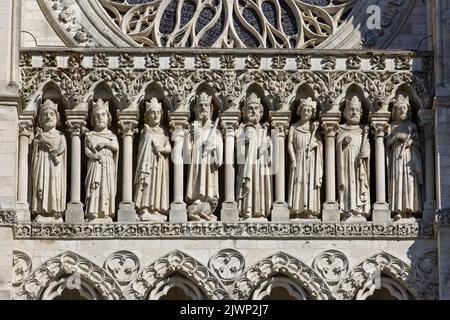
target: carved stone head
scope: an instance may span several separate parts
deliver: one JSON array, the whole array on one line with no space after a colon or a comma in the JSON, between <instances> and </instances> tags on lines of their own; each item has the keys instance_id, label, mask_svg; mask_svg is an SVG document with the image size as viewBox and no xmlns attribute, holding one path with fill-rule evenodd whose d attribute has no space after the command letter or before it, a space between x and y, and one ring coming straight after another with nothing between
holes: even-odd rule
<instances>
[{"instance_id":1,"label":"carved stone head","mask_svg":"<svg viewBox=\"0 0 450 320\"><path fill-rule=\"evenodd\" d=\"M353 96L351 99L347 99L345 108L344 113L344 117L349 125L355 125L359 124L361 119L362 113L362 105L361 101L357 96Z\"/></svg>"},{"instance_id":2,"label":"carved stone head","mask_svg":"<svg viewBox=\"0 0 450 320\"><path fill-rule=\"evenodd\" d=\"M162 118L163 114L162 105L158 100L157 98L153 98L149 101L151 102L146 102L146 110L144 118L145 119L145 123L152 127L154 127L160 125Z\"/></svg>"},{"instance_id":3,"label":"carved stone head","mask_svg":"<svg viewBox=\"0 0 450 320\"><path fill-rule=\"evenodd\" d=\"M299 105L297 109L297 115L299 115L300 116L302 120L308 121L312 119L316 112L317 104L318 103L314 101L309 97L306 99L301 99Z\"/></svg>"},{"instance_id":4,"label":"carved stone head","mask_svg":"<svg viewBox=\"0 0 450 320\"><path fill-rule=\"evenodd\" d=\"M94 104L91 122L92 126L94 127L96 131L101 131L109 127L111 123L112 119L109 109L109 102L107 101L103 101L102 99L98 99Z\"/></svg>"},{"instance_id":5,"label":"carved stone head","mask_svg":"<svg viewBox=\"0 0 450 320\"><path fill-rule=\"evenodd\" d=\"M251 93L245 100L242 112L243 112L243 118L245 122L249 122L253 124L259 124L263 116L264 110L264 108L261 102L261 100L255 93Z\"/></svg>"},{"instance_id":6,"label":"carved stone head","mask_svg":"<svg viewBox=\"0 0 450 320\"><path fill-rule=\"evenodd\" d=\"M410 104L409 97L405 97L404 95L399 95L393 102L393 106L392 115L394 120L404 121L410 118Z\"/></svg>"},{"instance_id":7,"label":"carved stone head","mask_svg":"<svg viewBox=\"0 0 450 320\"><path fill-rule=\"evenodd\" d=\"M212 117L214 109L213 108L212 101L212 97L205 92L202 92L201 94L196 97L196 101L194 109L195 115L197 120L201 120L203 121L210 120Z\"/></svg>"},{"instance_id":8,"label":"carved stone head","mask_svg":"<svg viewBox=\"0 0 450 320\"><path fill-rule=\"evenodd\" d=\"M58 110L58 105L54 103L49 99L47 99L42 105L40 110L39 117L39 126L45 131L49 131L56 127L59 124L60 120L60 116Z\"/></svg>"}]
</instances>

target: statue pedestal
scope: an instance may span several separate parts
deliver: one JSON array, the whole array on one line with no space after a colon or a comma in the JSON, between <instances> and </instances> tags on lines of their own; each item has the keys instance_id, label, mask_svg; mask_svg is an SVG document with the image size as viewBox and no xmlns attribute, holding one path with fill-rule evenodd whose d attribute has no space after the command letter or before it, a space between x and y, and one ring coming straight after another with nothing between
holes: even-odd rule
<instances>
[{"instance_id":1,"label":"statue pedestal","mask_svg":"<svg viewBox=\"0 0 450 320\"><path fill-rule=\"evenodd\" d=\"M121 223L136 223L138 220L138 216L137 216L135 208L134 203L125 203L123 202L119 204L118 218L117 221Z\"/></svg>"},{"instance_id":2,"label":"statue pedestal","mask_svg":"<svg viewBox=\"0 0 450 320\"><path fill-rule=\"evenodd\" d=\"M186 223L187 221L187 207L186 203L182 202L183 203L175 203L175 202L171 204L171 206L169 214L169 222L178 223Z\"/></svg>"},{"instance_id":3,"label":"statue pedestal","mask_svg":"<svg viewBox=\"0 0 450 320\"><path fill-rule=\"evenodd\" d=\"M372 218L373 222L391 222L391 214L389 206L389 204L385 203L376 203L373 205L373 209Z\"/></svg>"},{"instance_id":4,"label":"statue pedestal","mask_svg":"<svg viewBox=\"0 0 450 320\"><path fill-rule=\"evenodd\" d=\"M29 204L25 202L26 203L18 203L16 207L16 213L17 221L20 222L31 222L31 217L30 208Z\"/></svg>"},{"instance_id":5,"label":"statue pedestal","mask_svg":"<svg viewBox=\"0 0 450 320\"><path fill-rule=\"evenodd\" d=\"M422 215L422 221L426 223L434 223L436 214L436 206L435 202L426 202L424 205L424 209Z\"/></svg>"},{"instance_id":6,"label":"statue pedestal","mask_svg":"<svg viewBox=\"0 0 450 320\"><path fill-rule=\"evenodd\" d=\"M67 209L65 215L65 222L68 223L81 223L85 222L84 216L83 205L82 203L70 203L67 205Z\"/></svg>"},{"instance_id":7,"label":"statue pedestal","mask_svg":"<svg viewBox=\"0 0 450 320\"><path fill-rule=\"evenodd\" d=\"M222 205L221 216L220 218L221 222L238 222L239 220L239 211L237 207L237 203L235 202L224 202Z\"/></svg>"},{"instance_id":8,"label":"statue pedestal","mask_svg":"<svg viewBox=\"0 0 450 320\"><path fill-rule=\"evenodd\" d=\"M322 220L324 222L340 222L341 219L339 207L339 204L335 202L335 203L323 203Z\"/></svg>"},{"instance_id":9,"label":"statue pedestal","mask_svg":"<svg viewBox=\"0 0 450 320\"><path fill-rule=\"evenodd\" d=\"M274 203L273 206L272 214L271 219L272 222L286 222L290 220L290 215L287 203Z\"/></svg>"}]
</instances>

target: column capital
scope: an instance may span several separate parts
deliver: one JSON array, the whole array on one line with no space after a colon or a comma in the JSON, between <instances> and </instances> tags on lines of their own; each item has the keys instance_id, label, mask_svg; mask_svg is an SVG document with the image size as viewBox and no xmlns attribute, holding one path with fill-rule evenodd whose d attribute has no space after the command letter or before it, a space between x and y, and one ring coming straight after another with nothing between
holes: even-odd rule
<instances>
[{"instance_id":1,"label":"column capital","mask_svg":"<svg viewBox=\"0 0 450 320\"><path fill-rule=\"evenodd\" d=\"M23 136L27 137L30 141L29 141L30 143L34 136L34 123L35 125L34 114L29 114L20 115L19 118L19 136Z\"/></svg>"},{"instance_id":2,"label":"column capital","mask_svg":"<svg viewBox=\"0 0 450 320\"><path fill-rule=\"evenodd\" d=\"M180 111L170 112L168 113L169 123L170 128L172 132L174 132L181 129L187 129L189 126L190 112L185 110L178 110Z\"/></svg>"},{"instance_id":3,"label":"column capital","mask_svg":"<svg viewBox=\"0 0 450 320\"><path fill-rule=\"evenodd\" d=\"M124 137L129 136L133 136L136 132L137 134L137 129L139 116L138 112L134 111L123 111L118 113L118 121L119 131L122 135Z\"/></svg>"},{"instance_id":4,"label":"column capital","mask_svg":"<svg viewBox=\"0 0 450 320\"><path fill-rule=\"evenodd\" d=\"M279 111L271 111L269 117L270 117L271 125L272 129L274 129L278 130L278 133L286 135L289 133L289 129L291 116L291 112L289 111L281 110Z\"/></svg>"},{"instance_id":5,"label":"column capital","mask_svg":"<svg viewBox=\"0 0 450 320\"><path fill-rule=\"evenodd\" d=\"M322 130L326 138L331 137L335 137L339 129L339 124L341 117L341 113L339 112L329 112L325 113L322 113L320 116Z\"/></svg>"},{"instance_id":6,"label":"column capital","mask_svg":"<svg viewBox=\"0 0 450 320\"><path fill-rule=\"evenodd\" d=\"M239 127L239 123L241 116L241 112L236 110L229 110L231 111L227 111L220 114L220 124L222 131L223 135L231 134L231 132L234 136L234 131Z\"/></svg>"},{"instance_id":7,"label":"column capital","mask_svg":"<svg viewBox=\"0 0 450 320\"><path fill-rule=\"evenodd\" d=\"M82 134L83 130L87 125L86 119L88 115L84 112L80 111L67 110L69 111L66 111L66 125L71 136L71 138L75 136L79 136Z\"/></svg>"},{"instance_id":8,"label":"column capital","mask_svg":"<svg viewBox=\"0 0 450 320\"><path fill-rule=\"evenodd\" d=\"M389 122L391 117L391 113L386 110L380 110L379 112L373 113L370 114L369 119L370 125L373 133L376 138L385 137L389 127Z\"/></svg>"}]
</instances>

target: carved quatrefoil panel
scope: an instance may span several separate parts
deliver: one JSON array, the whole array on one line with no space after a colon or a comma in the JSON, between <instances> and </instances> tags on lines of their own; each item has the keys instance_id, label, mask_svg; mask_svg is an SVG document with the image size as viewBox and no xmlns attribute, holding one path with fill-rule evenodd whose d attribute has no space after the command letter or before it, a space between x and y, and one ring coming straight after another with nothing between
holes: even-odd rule
<instances>
[{"instance_id":1,"label":"carved quatrefoil panel","mask_svg":"<svg viewBox=\"0 0 450 320\"><path fill-rule=\"evenodd\" d=\"M242 274L245 268L245 259L241 253L233 249L225 249L218 252L212 256L209 262L209 267L213 273L225 283L230 284Z\"/></svg>"},{"instance_id":2,"label":"carved quatrefoil panel","mask_svg":"<svg viewBox=\"0 0 450 320\"><path fill-rule=\"evenodd\" d=\"M323 278L328 283L332 285L338 283L347 273L349 269L349 263L346 255L341 252L337 250L328 250L317 256L313 263L313 267Z\"/></svg>"},{"instance_id":3,"label":"carved quatrefoil panel","mask_svg":"<svg viewBox=\"0 0 450 320\"><path fill-rule=\"evenodd\" d=\"M122 285L126 285L131 282L131 281L140 269L140 262L138 257L133 253L129 251L117 251L109 256L105 261L104 268Z\"/></svg>"}]
</instances>

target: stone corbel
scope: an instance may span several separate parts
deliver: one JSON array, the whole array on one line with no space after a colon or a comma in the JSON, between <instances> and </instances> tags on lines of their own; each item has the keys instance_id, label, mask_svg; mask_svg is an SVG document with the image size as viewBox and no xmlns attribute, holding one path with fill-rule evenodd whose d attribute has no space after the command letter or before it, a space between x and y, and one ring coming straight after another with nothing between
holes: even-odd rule
<instances>
[{"instance_id":1,"label":"stone corbel","mask_svg":"<svg viewBox=\"0 0 450 320\"><path fill-rule=\"evenodd\" d=\"M289 127L291 116L290 111L278 110L280 111L270 112L270 118L272 129L272 139L274 147L273 156L272 169L275 176L275 200L273 204L272 216L271 221L276 222L288 221L290 217L288 206L286 201L285 180L286 180L285 173L285 153L286 137L289 131Z\"/></svg>"},{"instance_id":2,"label":"stone corbel","mask_svg":"<svg viewBox=\"0 0 450 320\"><path fill-rule=\"evenodd\" d=\"M136 132L137 134L137 129L139 117L139 113L136 111L126 111L118 112L118 120L119 130L123 138L123 145L122 150L123 154L122 171L123 176L122 181L122 200L119 205L118 218L118 222L129 223L134 223L138 219L133 201L133 139Z\"/></svg>"}]
</instances>

